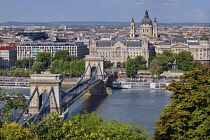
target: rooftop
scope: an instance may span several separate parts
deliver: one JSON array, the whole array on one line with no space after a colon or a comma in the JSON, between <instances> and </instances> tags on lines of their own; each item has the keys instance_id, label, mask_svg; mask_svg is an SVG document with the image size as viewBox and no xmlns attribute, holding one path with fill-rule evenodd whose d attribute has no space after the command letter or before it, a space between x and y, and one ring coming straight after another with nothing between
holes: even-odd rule
<instances>
[{"instance_id":1,"label":"rooftop","mask_svg":"<svg viewBox=\"0 0 210 140\"><path fill-rule=\"evenodd\" d=\"M2 46L1 45L0 50L16 50L17 47L15 46Z\"/></svg>"}]
</instances>

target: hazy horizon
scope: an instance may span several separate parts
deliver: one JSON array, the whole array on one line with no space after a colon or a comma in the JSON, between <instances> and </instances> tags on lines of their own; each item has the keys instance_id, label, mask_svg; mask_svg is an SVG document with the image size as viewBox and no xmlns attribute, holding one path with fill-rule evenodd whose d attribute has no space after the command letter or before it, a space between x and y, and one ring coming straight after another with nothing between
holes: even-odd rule
<instances>
[{"instance_id":1,"label":"hazy horizon","mask_svg":"<svg viewBox=\"0 0 210 140\"><path fill-rule=\"evenodd\" d=\"M79 1L71 0L28 0L30 1L22 0L1 0L0 11L1 14L0 19L0 23L4 23L9 21L24 22L58 22L67 21L74 22L72 21L81 22L130 22L133 16L135 23L140 23L144 16L146 8L152 21L156 16L158 24L159 23L210 23L210 0L146 0L84 0L77 0Z\"/></svg>"}]
</instances>

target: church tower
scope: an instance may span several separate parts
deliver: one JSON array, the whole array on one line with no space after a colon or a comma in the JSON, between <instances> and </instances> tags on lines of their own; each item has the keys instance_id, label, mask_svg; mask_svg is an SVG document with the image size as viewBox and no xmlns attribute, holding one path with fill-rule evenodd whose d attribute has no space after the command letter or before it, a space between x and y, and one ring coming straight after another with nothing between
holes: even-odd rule
<instances>
[{"instance_id":1,"label":"church tower","mask_svg":"<svg viewBox=\"0 0 210 140\"><path fill-rule=\"evenodd\" d=\"M140 28L140 36L139 34L140 38L146 38L144 37L148 38L153 37L153 26L152 21L149 17L148 11L146 9L145 14L145 15L141 23Z\"/></svg>"},{"instance_id":2,"label":"church tower","mask_svg":"<svg viewBox=\"0 0 210 140\"><path fill-rule=\"evenodd\" d=\"M134 39L135 37L135 23L133 17L130 25L130 39Z\"/></svg>"},{"instance_id":3,"label":"church tower","mask_svg":"<svg viewBox=\"0 0 210 140\"><path fill-rule=\"evenodd\" d=\"M154 38L158 37L158 26L156 18L156 16L153 23L153 37L156 37Z\"/></svg>"}]
</instances>

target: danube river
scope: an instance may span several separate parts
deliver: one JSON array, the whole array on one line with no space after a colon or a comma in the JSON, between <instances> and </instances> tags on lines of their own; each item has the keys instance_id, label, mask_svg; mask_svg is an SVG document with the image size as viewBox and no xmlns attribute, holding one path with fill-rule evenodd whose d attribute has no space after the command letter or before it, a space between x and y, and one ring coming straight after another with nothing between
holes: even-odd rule
<instances>
[{"instance_id":1,"label":"danube river","mask_svg":"<svg viewBox=\"0 0 210 140\"><path fill-rule=\"evenodd\" d=\"M155 122L158 118L159 116L162 112L163 107L170 104L170 98L171 92L164 90L147 90L141 89L135 90L123 89L125 90L119 89L114 89L112 95L106 96L89 96L85 95L83 96L78 100L70 107L69 108L69 114L74 115L78 113L83 113L84 111L91 112L93 111L97 113L102 116L102 118L106 119L107 118L111 118L125 122L129 121L134 123L136 125L140 125L144 128L147 128L147 132L148 131L150 136L151 136L155 127ZM5 89L4 92L12 93L13 92L20 92L29 95L29 89Z\"/></svg>"}]
</instances>

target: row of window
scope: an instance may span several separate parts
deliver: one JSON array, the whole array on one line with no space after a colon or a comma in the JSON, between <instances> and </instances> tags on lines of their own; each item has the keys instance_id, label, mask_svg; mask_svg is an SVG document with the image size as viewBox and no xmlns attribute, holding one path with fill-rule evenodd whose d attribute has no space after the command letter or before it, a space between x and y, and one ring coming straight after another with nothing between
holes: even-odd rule
<instances>
[{"instance_id":1,"label":"row of window","mask_svg":"<svg viewBox=\"0 0 210 140\"><path fill-rule=\"evenodd\" d=\"M19 46L30 46L28 47L35 46L75 46L75 44L22 44ZM81 44L80 43L80 45L81 45Z\"/></svg>"}]
</instances>

